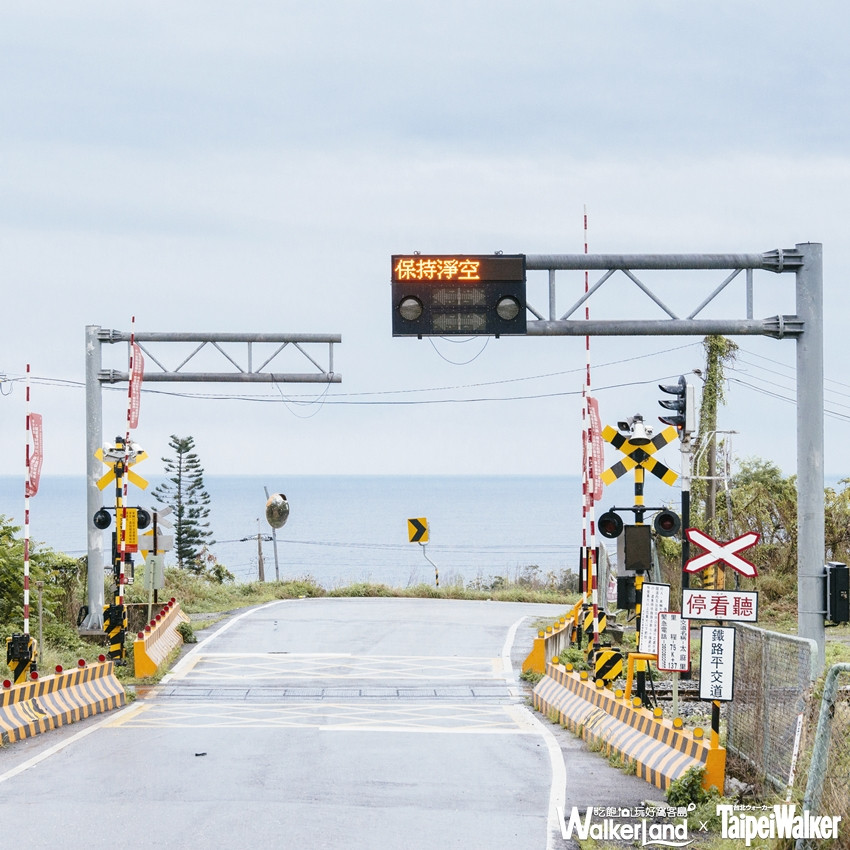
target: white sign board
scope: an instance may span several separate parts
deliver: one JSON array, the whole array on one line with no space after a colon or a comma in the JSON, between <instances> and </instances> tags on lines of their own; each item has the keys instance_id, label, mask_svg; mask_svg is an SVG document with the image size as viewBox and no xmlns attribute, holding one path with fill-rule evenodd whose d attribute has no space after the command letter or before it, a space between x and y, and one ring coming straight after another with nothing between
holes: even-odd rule
<instances>
[{"instance_id":1,"label":"white sign board","mask_svg":"<svg viewBox=\"0 0 850 850\"><path fill-rule=\"evenodd\" d=\"M685 588L683 592L682 615L689 619L707 619L742 622L758 622L758 593L754 591L726 590L709 590Z\"/></svg>"},{"instance_id":2,"label":"white sign board","mask_svg":"<svg viewBox=\"0 0 850 850\"><path fill-rule=\"evenodd\" d=\"M677 612L660 612L658 626L658 650L657 667L659 671L676 672L687 672L690 667L690 622Z\"/></svg>"},{"instance_id":3,"label":"white sign board","mask_svg":"<svg viewBox=\"0 0 850 850\"><path fill-rule=\"evenodd\" d=\"M701 631L700 679L700 699L707 700L731 701L733 696L734 661L735 653L735 629L731 627L702 626Z\"/></svg>"},{"instance_id":4,"label":"white sign board","mask_svg":"<svg viewBox=\"0 0 850 850\"><path fill-rule=\"evenodd\" d=\"M163 589L165 585L164 576L164 556L148 554L145 564L145 588L150 591Z\"/></svg>"},{"instance_id":5,"label":"white sign board","mask_svg":"<svg viewBox=\"0 0 850 850\"><path fill-rule=\"evenodd\" d=\"M670 585L643 582L641 592L641 616L638 651L639 653L656 654L658 647L658 616L660 612L668 611L670 607Z\"/></svg>"}]
</instances>

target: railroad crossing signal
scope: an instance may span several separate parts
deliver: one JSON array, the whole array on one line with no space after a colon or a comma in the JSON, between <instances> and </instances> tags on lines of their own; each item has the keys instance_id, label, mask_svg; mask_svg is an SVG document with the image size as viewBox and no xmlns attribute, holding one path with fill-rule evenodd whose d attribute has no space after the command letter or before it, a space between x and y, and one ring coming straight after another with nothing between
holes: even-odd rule
<instances>
[{"instance_id":1,"label":"railroad crossing signal","mask_svg":"<svg viewBox=\"0 0 850 850\"><path fill-rule=\"evenodd\" d=\"M678 432L674 426L670 426L650 439L626 437L611 426L605 426L602 432L602 438L626 455L624 459L616 463L602 473L602 481L608 486L627 472L638 467L647 470L672 487L678 478L677 474L652 456L655 452L678 437Z\"/></svg>"},{"instance_id":2,"label":"railroad crossing signal","mask_svg":"<svg viewBox=\"0 0 850 850\"><path fill-rule=\"evenodd\" d=\"M97 485L101 491L112 482L116 481L116 466L124 461L125 456L123 446L116 446L112 448L107 448L106 452L101 448L95 452L95 457L111 469L98 480ZM147 453L137 444L131 442L131 449L129 453L129 463L130 467L148 458ZM141 489L146 489L149 483L131 469L126 469L126 475L129 481Z\"/></svg>"},{"instance_id":3,"label":"railroad crossing signal","mask_svg":"<svg viewBox=\"0 0 850 850\"><path fill-rule=\"evenodd\" d=\"M701 555L689 559L683 568L684 572L695 573L717 562L723 562L746 577L755 577L758 573L755 565L735 553L752 546L758 542L760 535L755 532L749 532L726 543L722 543L715 540L703 532L695 528L690 528L685 531L688 540L708 550Z\"/></svg>"},{"instance_id":4,"label":"railroad crossing signal","mask_svg":"<svg viewBox=\"0 0 850 850\"><path fill-rule=\"evenodd\" d=\"M409 542L414 543L427 543L429 538L428 531L428 525L427 518L418 518L408 519L408 524Z\"/></svg>"}]
</instances>

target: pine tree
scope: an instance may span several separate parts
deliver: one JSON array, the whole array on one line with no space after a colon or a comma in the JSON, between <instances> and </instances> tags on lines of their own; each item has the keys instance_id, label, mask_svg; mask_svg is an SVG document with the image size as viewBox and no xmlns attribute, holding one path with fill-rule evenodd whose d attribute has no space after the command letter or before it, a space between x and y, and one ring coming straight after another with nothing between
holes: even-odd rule
<instances>
[{"instance_id":1,"label":"pine tree","mask_svg":"<svg viewBox=\"0 0 850 850\"><path fill-rule=\"evenodd\" d=\"M192 437L181 438L173 434L168 446L176 453L174 458L162 458L167 481L154 489L153 496L159 503L172 507L175 536L175 551L178 567L199 571L203 568L201 556L203 548L214 543L208 521L210 497L205 488L203 477L204 472L198 456L194 451L194 441Z\"/></svg>"}]
</instances>

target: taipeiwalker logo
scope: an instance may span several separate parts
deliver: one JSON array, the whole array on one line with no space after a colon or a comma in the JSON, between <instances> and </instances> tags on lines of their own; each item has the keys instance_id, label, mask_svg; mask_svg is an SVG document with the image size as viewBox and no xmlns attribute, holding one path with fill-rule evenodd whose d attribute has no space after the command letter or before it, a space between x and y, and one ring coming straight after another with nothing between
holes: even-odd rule
<instances>
[{"instance_id":1,"label":"taipeiwalker logo","mask_svg":"<svg viewBox=\"0 0 850 850\"><path fill-rule=\"evenodd\" d=\"M567 841L575 835L580 840L632 841L640 840L642 847L656 845L670 847L684 847L696 840L689 838L687 818L683 818L680 822L656 823L642 819L636 822L624 823L613 817L606 817L594 823L592 807L587 809L582 820L578 807L573 807L568 821L566 820L563 809L558 809L562 838Z\"/></svg>"},{"instance_id":2,"label":"taipeiwalker logo","mask_svg":"<svg viewBox=\"0 0 850 850\"><path fill-rule=\"evenodd\" d=\"M722 838L743 839L746 847L751 846L753 838L831 839L838 836L838 826L842 816L812 816L808 810L803 810L802 815L796 815L796 804L780 804L772 806L772 812L766 806L762 815L735 813L735 805L717 805L717 814L722 816L721 832Z\"/></svg>"}]
</instances>

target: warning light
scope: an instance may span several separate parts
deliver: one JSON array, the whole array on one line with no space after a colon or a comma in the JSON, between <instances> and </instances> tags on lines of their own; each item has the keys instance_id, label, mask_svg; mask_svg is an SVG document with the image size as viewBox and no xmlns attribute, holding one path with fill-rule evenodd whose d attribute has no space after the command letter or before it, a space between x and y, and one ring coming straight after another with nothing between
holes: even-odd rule
<instances>
[{"instance_id":1,"label":"warning light","mask_svg":"<svg viewBox=\"0 0 850 850\"><path fill-rule=\"evenodd\" d=\"M684 376L680 375L676 385L658 385L660 390L674 396L674 398L659 400L659 404L667 410L674 411L672 415L663 416L658 418L662 423L675 426L680 431L690 435L695 429L695 392L694 387L688 384Z\"/></svg>"},{"instance_id":2,"label":"warning light","mask_svg":"<svg viewBox=\"0 0 850 850\"><path fill-rule=\"evenodd\" d=\"M512 296L507 296L500 299L496 305L496 313L503 321L510 322L514 321L520 313L522 307L518 299Z\"/></svg>"},{"instance_id":3,"label":"warning light","mask_svg":"<svg viewBox=\"0 0 850 850\"><path fill-rule=\"evenodd\" d=\"M664 537L670 537L676 535L679 531L681 527L681 521L679 516L672 511L664 509L656 514L653 523L653 527L658 535Z\"/></svg>"},{"instance_id":4,"label":"warning light","mask_svg":"<svg viewBox=\"0 0 850 850\"><path fill-rule=\"evenodd\" d=\"M109 513L105 508L101 508L93 515L93 523L97 529L104 530L110 526L111 522L111 517Z\"/></svg>"},{"instance_id":5,"label":"warning light","mask_svg":"<svg viewBox=\"0 0 850 850\"><path fill-rule=\"evenodd\" d=\"M419 320L423 312L423 305L421 300L415 297L410 296L403 299L399 305L399 312L401 316L405 321L412 322Z\"/></svg>"},{"instance_id":6,"label":"warning light","mask_svg":"<svg viewBox=\"0 0 850 850\"><path fill-rule=\"evenodd\" d=\"M597 529L602 536L611 539L617 538L622 533L624 525L621 517L616 513L612 511L603 513L597 522Z\"/></svg>"}]
</instances>

